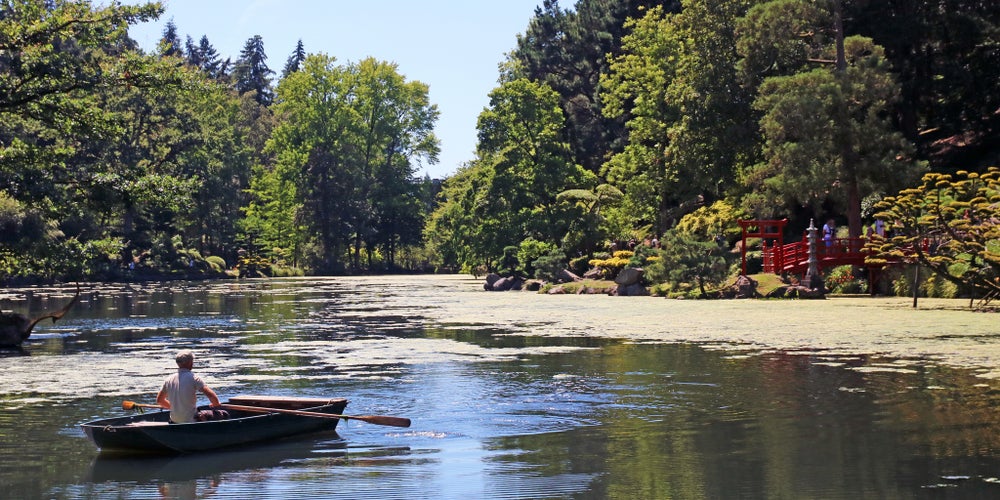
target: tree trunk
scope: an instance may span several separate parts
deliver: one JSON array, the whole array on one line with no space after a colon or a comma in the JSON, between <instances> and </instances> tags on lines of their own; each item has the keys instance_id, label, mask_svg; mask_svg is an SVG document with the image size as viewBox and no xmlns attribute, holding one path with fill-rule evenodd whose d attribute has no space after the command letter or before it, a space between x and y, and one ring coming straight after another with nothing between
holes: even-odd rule
<instances>
[{"instance_id":1,"label":"tree trunk","mask_svg":"<svg viewBox=\"0 0 1000 500\"><path fill-rule=\"evenodd\" d=\"M850 238L858 238L862 236L861 207L861 201L860 190L856 172L858 160L854 145L850 140L843 140L842 145L841 157L843 162L841 180L847 192L847 213L849 233ZM847 66L844 43L844 33L842 17L842 6L840 0L833 0L833 16L836 50L836 72L842 83L846 75ZM836 127L841 130L848 130L851 117L846 113L838 113L838 118L843 121ZM849 138L850 133L844 132L845 139Z\"/></svg>"},{"instance_id":2,"label":"tree trunk","mask_svg":"<svg viewBox=\"0 0 1000 500\"><path fill-rule=\"evenodd\" d=\"M360 257L360 253L362 242L362 237L360 231L358 231L355 236L353 257L352 258L352 266L355 271L359 270L361 266L360 265L361 260Z\"/></svg>"},{"instance_id":3,"label":"tree trunk","mask_svg":"<svg viewBox=\"0 0 1000 500\"><path fill-rule=\"evenodd\" d=\"M846 72L847 67L844 44L844 36L842 16L842 8L840 0L834 0L833 4L834 16L833 20L834 24L836 51L836 72L841 73Z\"/></svg>"},{"instance_id":4,"label":"tree trunk","mask_svg":"<svg viewBox=\"0 0 1000 500\"><path fill-rule=\"evenodd\" d=\"M860 189L855 175L850 178L845 180L847 195L847 213L849 233L849 237L854 238L860 238L863 234L861 214L861 202ZM851 154L845 158L845 161L856 161L855 155Z\"/></svg>"}]
</instances>

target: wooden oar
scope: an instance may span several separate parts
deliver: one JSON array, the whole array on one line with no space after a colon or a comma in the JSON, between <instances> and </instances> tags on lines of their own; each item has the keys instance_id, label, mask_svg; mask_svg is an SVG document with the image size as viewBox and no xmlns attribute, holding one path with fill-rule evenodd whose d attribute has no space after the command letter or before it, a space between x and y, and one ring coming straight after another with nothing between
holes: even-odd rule
<instances>
[{"instance_id":1,"label":"wooden oar","mask_svg":"<svg viewBox=\"0 0 1000 500\"><path fill-rule=\"evenodd\" d=\"M138 407L143 408L151 408L164 410L167 409L158 405L146 404L137 403L132 401L126 401L128 400L122 402L122 409L127 410L131 410Z\"/></svg>"},{"instance_id":2,"label":"wooden oar","mask_svg":"<svg viewBox=\"0 0 1000 500\"><path fill-rule=\"evenodd\" d=\"M321 418L333 418L349 420L360 420L371 424L400 427L409 427L411 423L410 419L401 417L370 415L353 416L306 411L265 407L225 404L221 404L221 408L240 411L263 413L282 413ZM143 404L130 401L123 401L122 408L126 410L130 410L137 407L144 408L148 408L165 409L159 405Z\"/></svg>"},{"instance_id":3,"label":"wooden oar","mask_svg":"<svg viewBox=\"0 0 1000 500\"><path fill-rule=\"evenodd\" d=\"M242 411L265 413L280 413L321 418L333 418L349 420L360 420L371 424L400 427L409 427L411 423L410 419L400 417L371 415L353 416L298 410L251 406L225 404L221 404L220 408Z\"/></svg>"}]
</instances>

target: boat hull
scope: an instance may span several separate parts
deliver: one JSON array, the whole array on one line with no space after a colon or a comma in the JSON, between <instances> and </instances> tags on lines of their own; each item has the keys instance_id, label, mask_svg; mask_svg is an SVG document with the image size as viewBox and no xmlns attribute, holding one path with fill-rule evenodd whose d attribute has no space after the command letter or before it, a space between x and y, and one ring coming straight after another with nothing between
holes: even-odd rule
<instances>
[{"instance_id":1,"label":"boat hull","mask_svg":"<svg viewBox=\"0 0 1000 500\"><path fill-rule=\"evenodd\" d=\"M103 451L165 453L189 453L243 445L306 433L335 429L340 419L304 416L282 413L258 413L231 410L229 419L179 424L169 424L169 411L159 411L129 416L97 420L80 425L87 436ZM242 396L230 399L229 404L288 409L341 415L347 403L347 399L282 398L251 396ZM205 405L198 410L210 408Z\"/></svg>"}]
</instances>

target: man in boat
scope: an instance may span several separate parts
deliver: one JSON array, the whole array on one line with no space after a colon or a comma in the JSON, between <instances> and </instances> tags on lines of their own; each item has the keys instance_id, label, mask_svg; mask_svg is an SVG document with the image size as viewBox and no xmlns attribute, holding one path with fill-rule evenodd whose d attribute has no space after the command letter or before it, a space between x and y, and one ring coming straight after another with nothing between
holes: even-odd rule
<instances>
[{"instance_id":1,"label":"man in boat","mask_svg":"<svg viewBox=\"0 0 1000 500\"><path fill-rule=\"evenodd\" d=\"M176 361L179 371L166 379L157 396L157 404L164 408L170 409L170 423L189 423L196 421L197 392L199 391L205 394L214 408L220 406L220 402L215 392L198 376L193 374L194 354L188 350L183 350L176 355Z\"/></svg>"}]
</instances>

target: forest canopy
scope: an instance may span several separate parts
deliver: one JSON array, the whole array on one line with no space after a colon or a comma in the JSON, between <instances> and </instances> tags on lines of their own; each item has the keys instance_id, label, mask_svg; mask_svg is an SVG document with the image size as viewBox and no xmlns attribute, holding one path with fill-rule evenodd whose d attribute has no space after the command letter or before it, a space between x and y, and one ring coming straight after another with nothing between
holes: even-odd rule
<instances>
[{"instance_id":1,"label":"forest canopy","mask_svg":"<svg viewBox=\"0 0 1000 500\"><path fill-rule=\"evenodd\" d=\"M217 53L209 33L190 36L168 21L157 49L144 52L128 35L128 27L164 15L162 4L120 5L77 0L6 0L0 7L0 279L116 279L143 276L216 276L235 268L243 275L294 273L329 274L396 271L506 271L530 274L545 269L589 261L632 239L732 244L736 218L789 218L788 232L799 235L811 221L832 218L857 237L876 215L893 213L881 200L899 200L927 174L984 174L1000 157L1000 5L995 2L878 2L863 0L580 0L570 7L543 0L501 64L498 82L477 122L478 145L473 157L446 180L417 178L416 165L437 162L439 144L433 130L439 114L425 83L407 80L389 60L338 61L336 54L311 53L302 41L287 50L279 73L269 66L263 38L251 36L235 59Z\"/></svg>"}]
</instances>

